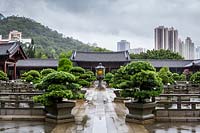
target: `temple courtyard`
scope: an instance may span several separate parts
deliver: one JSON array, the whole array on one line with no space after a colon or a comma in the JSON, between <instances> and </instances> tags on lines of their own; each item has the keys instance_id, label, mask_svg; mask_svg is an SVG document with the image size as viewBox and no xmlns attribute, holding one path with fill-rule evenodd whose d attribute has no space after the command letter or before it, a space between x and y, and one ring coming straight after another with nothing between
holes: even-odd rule
<instances>
[{"instance_id":1,"label":"temple courtyard","mask_svg":"<svg viewBox=\"0 0 200 133\"><path fill-rule=\"evenodd\" d=\"M84 102L83 100L77 101L75 108L72 111L72 113L75 117L75 122L73 122L62 124L58 124L56 125L51 123L35 121L0 121L0 132L7 133L25 133L29 132L34 133L50 133L48 132L57 133L146 133L150 132L155 133L171 133L175 132L182 133L196 133L200 132L200 123L196 122L191 123L181 122L176 122L172 123L166 122L156 122L152 124L147 124L143 125L134 123L129 123L125 122L125 116L128 112L128 111L123 102L117 101L119 102L114 102L115 95L112 88L107 88L104 90L97 90L95 85L91 88L87 89L86 95L86 99Z\"/></svg>"}]
</instances>

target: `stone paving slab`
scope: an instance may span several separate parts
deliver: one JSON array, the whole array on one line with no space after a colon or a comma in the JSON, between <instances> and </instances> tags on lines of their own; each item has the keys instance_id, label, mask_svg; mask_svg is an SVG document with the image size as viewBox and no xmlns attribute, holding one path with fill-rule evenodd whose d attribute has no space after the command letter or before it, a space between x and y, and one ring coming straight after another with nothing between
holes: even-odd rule
<instances>
[{"instance_id":1,"label":"stone paving slab","mask_svg":"<svg viewBox=\"0 0 200 133\"><path fill-rule=\"evenodd\" d=\"M132 123L126 123L125 120L125 116L128 112L127 108L125 107L124 103L115 103L113 102L114 98L115 97L113 92L111 89L107 89L104 91L99 91L95 89L91 89L86 93L87 97L87 101L85 102L78 102L76 106L73 110L72 112L75 116L75 124L68 125L70 124L57 125L53 131L54 133L58 132L59 133L64 133L68 132L73 133L123 133L146 133L148 132L143 125L136 124Z\"/></svg>"}]
</instances>

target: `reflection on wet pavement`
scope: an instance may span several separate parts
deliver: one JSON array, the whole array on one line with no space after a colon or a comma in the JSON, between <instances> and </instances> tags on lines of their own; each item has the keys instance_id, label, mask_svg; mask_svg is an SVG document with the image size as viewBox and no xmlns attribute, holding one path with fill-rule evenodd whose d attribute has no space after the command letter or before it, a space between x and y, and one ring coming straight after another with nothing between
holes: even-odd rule
<instances>
[{"instance_id":1,"label":"reflection on wet pavement","mask_svg":"<svg viewBox=\"0 0 200 133\"><path fill-rule=\"evenodd\" d=\"M12 121L11 120L10 125L9 122L1 122L0 127L0 131L7 132L15 132L24 133L28 132L35 133L44 133L42 132L50 133L48 132L57 133L144 133L148 131L141 125L130 123L125 123L125 115L129 112L126 108L123 103L115 103L113 102L115 95L112 89L108 88L104 90L99 91L94 88L87 89L86 98L87 96L86 101L77 101L75 108L72 111L72 113L75 117L75 123L69 123L54 125L42 122L16 122Z\"/></svg>"},{"instance_id":2,"label":"reflection on wet pavement","mask_svg":"<svg viewBox=\"0 0 200 133\"><path fill-rule=\"evenodd\" d=\"M74 114L75 118L75 124L70 126L68 126L62 127L62 125L57 125L53 132L60 132L58 133L65 132L60 130L64 128L66 132L75 133L128 133L144 133L148 131L141 125L130 123L125 123L125 116L128 111L124 105L123 103L113 103L113 102L115 95L112 89L108 88L106 90L102 90L100 91L93 88L87 90L86 97L86 102L78 101L76 107L73 109L72 114Z\"/></svg>"},{"instance_id":3,"label":"reflection on wet pavement","mask_svg":"<svg viewBox=\"0 0 200 133\"><path fill-rule=\"evenodd\" d=\"M54 127L54 125L42 122L38 122L22 121L24 122L20 121L0 121L0 132L5 133L38 133L51 132L51 131Z\"/></svg>"},{"instance_id":4,"label":"reflection on wet pavement","mask_svg":"<svg viewBox=\"0 0 200 133\"><path fill-rule=\"evenodd\" d=\"M159 122L155 123L152 125L148 125L144 126L151 132L149 133L200 133L200 123L198 122L179 122L173 123L174 122L169 123L169 122L158 123Z\"/></svg>"}]
</instances>

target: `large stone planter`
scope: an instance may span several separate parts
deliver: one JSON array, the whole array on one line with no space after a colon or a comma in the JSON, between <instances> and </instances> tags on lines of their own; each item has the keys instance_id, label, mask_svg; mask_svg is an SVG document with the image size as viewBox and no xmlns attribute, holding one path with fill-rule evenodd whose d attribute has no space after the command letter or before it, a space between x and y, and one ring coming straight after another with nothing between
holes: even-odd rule
<instances>
[{"instance_id":1,"label":"large stone planter","mask_svg":"<svg viewBox=\"0 0 200 133\"><path fill-rule=\"evenodd\" d=\"M49 106L45 106L47 113L46 112L46 117L45 121L50 122L56 123L60 123L73 122L74 121L74 117L71 113L71 111L75 106L75 102L68 101L64 101L60 103L54 103L53 105Z\"/></svg>"},{"instance_id":2,"label":"large stone planter","mask_svg":"<svg viewBox=\"0 0 200 133\"><path fill-rule=\"evenodd\" d=\"M154 116L153 112L155 109L156 103L154 102L148 103L144 103L130 102L126 102L125 105L128 109L129 110L129 114L126 115L126 122L133 122L143 124L153 123L154 121Z\"/></svg>"}]
</instances>

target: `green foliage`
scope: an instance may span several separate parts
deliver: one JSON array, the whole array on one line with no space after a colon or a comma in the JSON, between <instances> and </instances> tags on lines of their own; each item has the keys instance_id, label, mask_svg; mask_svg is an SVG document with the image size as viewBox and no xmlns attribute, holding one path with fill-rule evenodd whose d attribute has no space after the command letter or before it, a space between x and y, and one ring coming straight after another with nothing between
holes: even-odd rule
<instances>
[{"instance_id":1,"label":"green foliage","mask_svg":"<svg viewBox=\"0 0 200 133\"><path fill-rule=\"evenodd\" d=\"M130 54L130 58L133 59L175 59L180 60L184 59L182 56L177 53L175 53L169 50L165 50L162 49L158 50L147 50L146 54L145 52L144 54L143 52L139 54Z\"/></svg>"},{"instance_id":2,"label":"green foliage","mask_svg":"<svg viewBox=\"0 0 200 133\"><path fill-rule=\"evenodd\" d=\"M177 73L173 73L172 76L173 80L176 81L180 81L184 80L184 75L180 75Z\"/></svg>"},{"instance_id":3,"label":"green foliage","mask_svg":"<svg viewBox=\"0 0 200 133\"><path fill-rule=\"evenodd\" d=\"M41 76L39 72L35 70L31 70L27 72L26 72L23 74L22 75L21 79L26 80L26 82L33 82L34 84L40 82L41 78Z\"/></svg>"},{"instance_id":4,"label":"green foliage","mask_svg":"<svg viewBox=\"0 0 200 133\"><path fill-rule=\"evenodd\" d=\"M73 67L68 71L71 73L75 75L76 76L80 76L80 75L85 73L85 69L84 69L81 67Z\"/></svg>"},{"instance_id":5,"label":"green foliage","mask_svg":"<svg viewBox=\"0 0 200 133\"><path fill-rule=\"evenodd\" d=\"M196 84L200 84L200 72L198 72L194 73L190 78L190 82L191 81Z\"/></svg>"},{"instance_id":6,"label":"green foliage","mask_svg":"<svg viewBox=\"0 0 200 133\"><path fill-rule=\"evenodd\" d=\"M84 87L90 87L91 86L91 82L86 81L88 80L79 79L78 81L78 85L79 84Z\"/></svg>"},{"instance_id":7,"label":"green foliage","mask_svg":"<svg viewBox=\"0 0 200 133\"><path fill-rule=\"evenodd\" d=\"M71 55L72 55L72 51L71 50L67 52L64 52L60 53L59 58L66 58L70 59Z\"/></svg>"},{"instance_id":8,"label":"green foliage","mask_svg":"<svg viewBox=\"0 0 200 133\"><path fill-rule=\"evenodd\" d=\"M114 75L111 73L106 73L104 80L104 82L105 80L108 85L111 83L112 83L112 79Z\"/></svg>"},{"instance_id":9,"label":"green foliage","mask_svg":"<svg viewBox=\"0 0 200 133\"><path fill-rule=\"evenodd\" d=\"M44 69L40 72L42 77L46 76L50 73L57 71L56 70L49 68L45 69Z\"/></svg>"},{"instance_id":10,"label":"green foliage","mask_svg":"<svg viewBox=\"0 0 200 133\"><path fill-rule=\"evenodd\" d=\"M125 72L125 68L126 67L122 66L114 73L114 75L112 79L112 84L111 82L110 86L115 88L119 88L119 84L126 81L130 80L130 75L129 75Z\"/></svg>"},{"instance_id":11,"label":"green foliage","mask_svg":"<svg viewBox=\"0 0 200 133\"><path fill-rule=\"evenodd\" d=\"M123 90L121 94L125 97L129 96L133 97L139 101L137 102L145 102L145 99L148 99L152 97L157 96L162 92L163 86L161 78L160 79L156 72L147 70L145 71L142 70L141 72L137 73L131 77L131 81L125 82L127 83L119 84L123 86L119 88L121 88L125 89L125 90ZM126 90L127 89L130 94L127 95L126 94L128 93L125 93Z\"/></svg>"},{"instance_id":12,"label":"green foliage","mask_svg":"<svg viewBox=\"0 0 200 133\"><path fill-rule=\"evenodd\" d=\"M80 67L72 67L69 72L76 76L77 80L76 78L78 84L79 84L84 87L90 87L93 81L97 80L96 79L93 72L91 71L87 71L84 69Z\"/></svg>"},{"instance_id":13,"label":"green foliage","mask_svg":"<svg viewBox=\"0 0 200 133\"><path fill-rule=\"evenodd\" d=\"M60 72L55 71L55 72L50 73L42 79L42 81L36 86L38 89L45 90L45 92L43 95L37 96L36 96L33 98L34 102L38 102L41 103L45 105L50 105L53 103L57 102L61 102L63 98L72 99L80 98L84 98L83 94L80 93L80 85L75 83L76 79L76 78L74 75L67 72L60 71Z\"/></svg>"},{"instance_id":14,"label":"green foliage","mask_svg":"<svg viewBox=\"0 0 200 133\"><path fill-rule=\"evenodd\" d=\"M186 75L182 74L180 76L180 80L182 81L186 81Z\"/></svg>"},{"instance_id":15,"label":"green foliage","mask_svg":"<svg viewBox=\"0 0 200 133\"><path fill-rule=\"evenodd\" d=\"M162 67L158 73L159 76L162 80L163 84L165 84L170 83L170 84L174 83L174 81L173 76L168 67L163 67L163 69Z\"/></svg>"},{"instance_id":16,"label":"green foliage","mask_svg":"<svg viewBox=\"0 0 200 133\"><path fill-rule=\"evenodd\" d=\"M120 67L122 68L118 69L113 78L113 85L116 85L113 87L117 87L122 89L121 94L121 96L126 97L132 97L138 100L138 102L145 102L145 99L150 98L154 96L158 96L162 91L163 87L162 81L161 79L156 72L155 69L150 63L146 62L131 62L131 63L126 65L125 67Z\"/></svg>"},{"instance_id":17,"label":"green foliage","mask_svg":"<svg viewBox=\"0 0 200 133\"><path fill-rule=\"evenodd\" d=\"M58 58L60 53L73 50L88 51L92 51L96 50L96 48L85 44L83 42L76 40L71 37L63 37L64 35L56 31L51 29L46 26L44 26L37 22L28 18L23 17L11 16L0 20L0 35L3 35L3 38L8 38L8 36L9 32L13 30L17 30L23 33L23 38L32 38L34 41L34 57L37 58ZM31 52L31 56L32 58L32 54Z\"/></svg>"},{"instance_id":18,"label":"green foliage","mask_svg":"<svg viewBox=\"0 0 200 133\"><path fill-rule=\"evenodd\" d=\"M156 71L156 70L150 63L142 61L138 61L140 62L132 62L126 65L125 70L127 74L132 75L136 74L137 73L143 71L141 70L145 70Z\"/></svg>"},{"instance_id":19,"label":"green foliage","mask_svg":"<svg viewBox=\"0 0 200 133\"><path fill-rule=\"evenodd\" d=\"M96 47L95 47L93 51L96 52L109 52L111 51L104 48Z\"/></svg>"},{"instance_id":20,"label":"green foliage","mask_svg":"<svg viewBox=\"0 0 200 133\"><path fill-rule=\"evenodd\" d=\"M5 80L3 81L8 80L7 74L0 70L0 80Z\"/></svg>"},{"instance_id":21,"label":"green foliage","mask_svg":"<svg viewBox=\"0 0 200 133\"><path fill-rule=\"evenodd\" d=\"M60 60L59 58L58 69L57 67L58 71L63 71L68 72L72 67L72 63L69 59L65 58L61 58Z\"/></svg>"}]
</instances>

